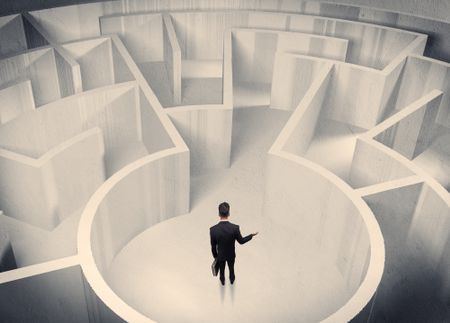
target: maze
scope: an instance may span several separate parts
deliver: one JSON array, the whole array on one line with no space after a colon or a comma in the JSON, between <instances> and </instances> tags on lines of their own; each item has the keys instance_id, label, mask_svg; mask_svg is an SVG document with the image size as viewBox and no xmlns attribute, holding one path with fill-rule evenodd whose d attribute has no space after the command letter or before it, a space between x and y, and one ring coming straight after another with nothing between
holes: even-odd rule
<instances>
[{"instance_id":1,"label":"maze","mask_svg":"<svg viewBox=\"0 0 450 323\"><path fill-rule=\"evenodd\" d=\"M192 1L121 0L45 9L0 18L0 321L9 322L354 322L444 322L450 318L450 63L437 59L448 54L448 39L428 39L427 30L450 34L449 23L373 9L310 1L271 0L257 1ZM238 251L236 285L222 288L209 272L210 260L208 228L216 222L216 205L224 200L230 201L233 221L241 225L243 232L260 231L259 237ZM417 26L430 26L422 32L412 31Z\"/></svg>"}]
</instances>

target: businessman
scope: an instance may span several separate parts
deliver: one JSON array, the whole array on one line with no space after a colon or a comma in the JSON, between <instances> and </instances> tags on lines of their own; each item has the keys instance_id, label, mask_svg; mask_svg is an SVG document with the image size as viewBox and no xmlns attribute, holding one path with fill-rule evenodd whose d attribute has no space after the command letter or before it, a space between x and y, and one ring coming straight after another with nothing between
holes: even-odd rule
<instances>
[{"instance_id":1,"label":"businessman","mask_svg":"<svg viewBox=\"0 0 450 323\"><path fill-rule=\"evenodd\" d=\"M227 202L223 202L218 206L220 220L219 223L210 228L210 235L212 252L213 256L216 260L216 265L219 270L219 277L223 286L225 283L225 277L224 273L225 269L225 263L228 264L230 283L233 284L235 280L234 266L236 254L235 253L235 241L238 241L238 243L243 244L251 240L253 236L257 236L258 232L250 234L250 235L243 237L240 232L239 226L229 222L228 218L230 214L230 207Z\"/></svg>"}]
</instances>

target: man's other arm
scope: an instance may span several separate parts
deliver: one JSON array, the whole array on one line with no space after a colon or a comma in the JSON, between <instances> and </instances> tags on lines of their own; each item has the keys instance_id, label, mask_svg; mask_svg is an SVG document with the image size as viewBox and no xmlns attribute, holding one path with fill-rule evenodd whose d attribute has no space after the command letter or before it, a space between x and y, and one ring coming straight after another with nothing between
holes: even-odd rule
<instances>
[{"instance_id":1,"label":"man's other arm","mask_svg":"<svg viewBox=\"0 0 450 323\"><path fill-rule=\"evenodd\" d=\"M240 232L239 226L237 226L236 233L236 237L235 237L239 244L243 244L251 240L253 236L253 234L250 234L244 237L243 238Z\"/></svg>"},{"instance_id":2,"label":"man's other arm","mask_svg":"<svg viewBox=\"0 0 450 323\"><path fill-rule=\"evenodd\" d=\"M217 258L218 255L217 250L217 242L215 238L212 233L212 229L210 227L210 233L211 247L212 253L214 258Z\"/></svg>"}]
</instances>

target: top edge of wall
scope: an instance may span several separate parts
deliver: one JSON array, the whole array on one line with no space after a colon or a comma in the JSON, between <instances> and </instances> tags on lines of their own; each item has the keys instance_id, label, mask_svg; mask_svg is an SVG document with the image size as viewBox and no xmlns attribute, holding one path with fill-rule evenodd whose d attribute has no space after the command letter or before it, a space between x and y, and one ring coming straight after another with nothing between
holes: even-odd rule
<instances>
[{"instance_id":1,"label":"top edge of wall","mask_svg":"<svg viewBox=\"0 0 450 323\"><path fill-rule=\"evenodd\" d=\"M326 0L322 1L318 0L307 0L303 2L319 2L331 5L340 5L350 7L355 7L410 16L438 21L446 23L450 23L450 18L447 13L450 9L450 1L423 0L419 1L401 0L397 1L385 0ZM105 2L121 1L119 0L32 0L2 0L0 7L0 16L4 16L27 12L74 5Z\"/></svg>"}]
</instances>

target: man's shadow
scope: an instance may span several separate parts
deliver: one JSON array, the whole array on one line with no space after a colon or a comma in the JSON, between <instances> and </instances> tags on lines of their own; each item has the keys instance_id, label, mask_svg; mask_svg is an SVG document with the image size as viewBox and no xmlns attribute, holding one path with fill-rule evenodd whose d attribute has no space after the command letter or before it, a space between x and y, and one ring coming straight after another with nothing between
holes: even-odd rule
<instances>
[{"instance_id":1,"label":"man's shadow","mask_svg":"<svg viewBox=\"0 0 450 323\"><path fill-rule=\"evenodd\" d=\"M225 300L225 286L222 286L221 283L218 284L220 292L221 302L223 304Z\"/></svg>"},{"instance_id":2,"label":"man's shadow","mask_svg":"<svg viewBox=\"0 0 450 323\"><path fill-rule=\"evenodd\" d=\"M230 284L229 287L230 291L230 295L231 303L234 304L235 294L235 290L236 286L235 288L236 285L234 284Z\"/></svg>"},{"instance_id":3,"label":"man's shadow","mask_svg":"<svg viewBox=\"0 0 450 323\"><path fill-rule=\"evenodd\" d=\"M231 303L234 304L235 297L235 293L236 285L234 284L228 284L229 288L228 286L230 296ZM219 291L222 304L225 302L225 295L227 287L227 286L222 286L219 282L218 287L219 285Z\"/></svg>"}]
</instances>

